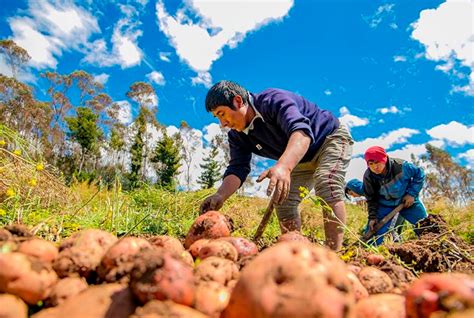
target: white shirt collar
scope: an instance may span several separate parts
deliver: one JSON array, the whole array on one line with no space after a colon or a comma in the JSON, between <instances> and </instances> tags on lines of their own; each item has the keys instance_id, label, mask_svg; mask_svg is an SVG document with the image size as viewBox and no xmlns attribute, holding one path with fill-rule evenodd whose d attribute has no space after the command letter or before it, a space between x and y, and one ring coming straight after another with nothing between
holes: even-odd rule
<instances>
[{"instance_id":1,"label":"white shirt collar","mask_svg":"<svg viewBox=\"0 0 474 318\"><path fill-rule=\"evenodd\" d=\"M243 130L242 131L243 133L248 134L250 130L252 130L254 127L254 121L258 118L259 118L264 122L265 122L260 112L254 107L253 102L253 97L248 91L249 101L249 106L254 110L255 114L255 115L250 124Z\"/></svg>"}]
</instances>

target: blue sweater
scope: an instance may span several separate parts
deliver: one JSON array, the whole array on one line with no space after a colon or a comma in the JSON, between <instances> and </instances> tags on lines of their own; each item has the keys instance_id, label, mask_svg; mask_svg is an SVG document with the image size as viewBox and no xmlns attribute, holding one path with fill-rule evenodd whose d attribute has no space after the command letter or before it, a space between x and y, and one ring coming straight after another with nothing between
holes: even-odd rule
<instances>
[{"instance_id":1,"label":"blue sweater","mask_svg":"<svg viewBox=\"0 0 474 318\"><path fill-rule=\"evenodd\" d=\"M302 131L311 138L311 143L307 152L300 162L306 162L311 160L324 141L326 136L335 131L339 126L339 121L333 114L326 110L321 109L313 103L294 93L280 89L270 88L258 94L250 94L254 109L260 114L262 118L256 118L252 124L253 128L249 130L248 134L234 130L229 131L228 136L230 151L230 161L223 178L231 174L238 176L242 184L250 171L250 162L253 154L272 159L278 160L285 150L292 133L298 130Z\"/></svg>"},{"instance_id":2,"label":"blue sweater","mask_svg":"<svg viewBox=\"0 0 474 318\"><path fill-rule=\"evenodd\" d=\"M400 204L404 196L407 194L417 198L423 186L425 175L422 169L409 162L399 159L389 158L386 165L387 171L384 175L378 175L371 172L368 168L364 175L363 185L368 204L369 219L376 219L378 206L379 205L394 207Z\"/></svg>"}]
</instances>

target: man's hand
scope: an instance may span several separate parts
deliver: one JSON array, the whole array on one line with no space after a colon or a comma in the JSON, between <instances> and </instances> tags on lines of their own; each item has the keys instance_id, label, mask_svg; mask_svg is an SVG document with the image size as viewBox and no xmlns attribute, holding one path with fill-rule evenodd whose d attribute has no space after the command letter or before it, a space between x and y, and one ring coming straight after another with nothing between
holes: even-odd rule
<instances>
[{"instance_id":1,"label":"man's hand","mask_svg":"<svg viewBox=\"0 0 474 318\"><path fill-rule=\"evenodd\" d=\"M404 203L404 207L407 208L413 205L414 201L414 197L408 194L403 197L402 202Z\"/></svg>"},{"instance_id":2,"label":"man's hand","mask_svg":"<svg viewBox=\"0 0 474 318\"><path fill-rule=\"evenodd\" d=\"M223 206L224 200L222 196L218 193L216 193L206 198L202 203L200 207L200 214L204 214L208 211L214 210L218 210Z\"/></svg>"},{"instance_id":3,"label":"man's hand","mask_svg":"<svg viewBox=\"0 0 474 318\"><path fill-rule=\"evenodd\" d=\"M270 182L267 189L267 195L269 196L273 194L272 200L277 204L281 204L288 196L290 188L291 178L291 170L285 166L278 163L276 165L266 170L257 178L257 182L260 182L266 178L270 178Z\"/></svg>"},{"instance_id":4,"label":"man's hand","mask_svg":"<svg viewBox=\"0 0 474 318\"><path fill-rule=\"evenodd\" d=\"M375 224L376 226L377 220L375 219L370 219L368 223L369 231L373 231L375 228Z\"/></svg>"}]
</instances>

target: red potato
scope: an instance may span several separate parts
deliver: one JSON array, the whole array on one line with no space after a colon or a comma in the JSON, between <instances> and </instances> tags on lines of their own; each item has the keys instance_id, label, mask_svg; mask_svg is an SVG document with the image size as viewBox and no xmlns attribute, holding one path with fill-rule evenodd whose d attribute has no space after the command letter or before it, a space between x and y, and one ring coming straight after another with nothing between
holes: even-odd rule
<instances>
[{"instance_id":1,"label":"red potato","mask_svg":"<svg viewBox=\"0 0 474 318\"><path fill-rule=\"evenodd\" d=\"M31 316L31 318L113 318L126 318L134 312L136 307L134 303L132 295L129 288L117 283L112 284L107 284L92 286L75 296L70 298L58 306L43 310Z\"/></svg>"},{"instance_id":2,"label":"red potato","mask_svg":"<svg viewBox=\"0 0 474 318\"><path fill-rule=\"evenodd\" d=\"M182 243L177 238L165 235L158 235L160 236L155 236L148 239L149 242L154 246L158 247L163 248L168 251L178 254L181 254L185 249Z\"/></svg>"},{"instance_id":3,"label":"red potato","mask_svg":"<svg viewBox=\"0 0 474 318\"><path fill-rule=\"evenodd\" d=\"M256 255L258 252L258 248L256 244L249 240L244 238L238 237L224 237L217 240L220 240L225 241L231 243L236 249L238 253L238 258L239 260L244 257L249 256Z\"/></svg>"},{"instance_id":4,"label":"red potato","mask_svg":"<svg viewBox=\"0 0 474 318\"><path fill-rule=\"evenodd\" d=\"M18 247L18 252L35 257L47 263L51 263L55 260L58 255L58 248L52 243L42 239L37 238L33 238L33 239L25 241Z\"/></svg>"},{"instance_id":5,"label":"red potato","mask_svg":"<svg viewBox=\"0 0 474 318\"><path fill-rule=\"evenodd\" d=\"M84 278L74 277L68 277L58 281L53 287L50 294L48 299L46 300L46 304L51 307L53 306L57 306L63 303L68 299L75 296L88 288L88 285Z\"/></svg>"},{"instance_id":6,"label":"red potato","mask_svg":"<svg viewBox=\"0 0 474 318\"><path fill-rule=\"evenodd\" d=\"M222 214L216 211L209 211L199 216L194 222L187 234L184 244L185 248L189 248L195 241L205 238L210 239L217 239L217 238L230 236L232 225L230 221Z\"/></svg>"},{"instance_id":7,"label":"red potato","mask_svg":"<svg viewBox=\"0 0 474 318\"><path fill-rule=\"evenodd\" d=\"M109 233L101 230L89 229L76 233L64 241L60 246L60 251L58 256L53 263L53 267L61 278L69 276L79 276L87 278L85 279L92 277L100 263L102 258L107 250L117 241L116 237Z\"/></svg>"},{"instance_id":8,"label":"red potato","mask_svg":"<svg viewBox=\"0 0 474 318\"><path fill-rule=\"evenodd\" d=\"M352 272L357 275L359 274L362 268L359 266L351 264L348 264L347 266L348 270Z\"/></svg>"},{"instance_id":9,"label":"red potato","mask_svg":"<svg viewBox=\"0 0 474 318\"><path fill-rule=\"evenodd\" d=\"M347 276L351 283L354 291L355 298L356 302L369 296L369 294L367 290L361 283L357 276L357 275L352 272L348 271Z\"/></svg>"},{"instance_id":10,"label":"red potato","mask_svg":"<svg viewBox=\"0 0 474 318\"><path fill-rule=\"evenodd\" d=\"M227 259L212 256L203 260L198 264L194 270L194 274L197 281L213 281L218 283L223 286L227 286L229 282L238 279L239 275L239 269L235 263Z\"/></svg>"},{"instance_id":11,"label":"red potato","mask_svg":"<svg viewBox=\"0 0 474 318\"><path fill-rule=\"evenodd\" d=\"M200 239L191 244L191 245L188 249L191 255L195 258L197 258L199 254L200 249L204 246L208 244L211 240L209 239Z\"/></svg>"},{"instance_id":12,"label":"red potato","mask_svg":"<svg viewBox=\"0 0 474 318\"><path fill-rule=\"evenodd\" d=\"M11 240L13 237L11 233L5 229L1 228L0 231L0 242L3 242Z\"/></svg>"},{"instance_id":13,"label":"red potato","mask_svg":"<svg viewBox=\"0 0 474 318\"><path fill-rule=\"evenodd\" d=\"M439 273L434 274L424 274L410 286L406 293L406 305L407 317L412 318L430 317L432 313L448 313L461 312L474 309L474 280L472 276L459 274Z\"/></svg>"},{"instance_id":14,"label":"red potato","mask_svg":"<svg viewBox=\"0 0 474 318\"><path fill-rule=\"evenodd\" d=\"M297 231L291 231L283 234L278 237L277 243L291 241L303 242L310 243L309 239L302 234L301 232Z\"/></svg>"},{"instance_id":15,"label":"red potato","mask_svg":"<svg viewBox=\"0 0 474 318\"><path fill-rule=\"evenodd\" d=\"M379 254L371 254L367 256L367 264L370 265L377 265L381 263L385 260L384 256Z\"/></svg>"},{"instance_id":16,"label":"red potato","mask_svg":"<svg viewBox=\"0 0 474 318\"><path fill-rule=\"evenodd\" d=\"M244 268L238 281L234 288L228 305L222 314L223 318L257 317L261 318L272 317L297 317L301 318L312 317L329 318L350 317L354 301L354 297L351 284L347 276L347 268L335 253L325 248L302 242L282 242L266 249Z\"/></svg>"},{"instance_id":17,"label":"red potato","mask_svg":"<svg viewBox=\"0 0 474 318\"><path fill-rule=\"evenodd\" d=\"M384 272L375 267L365 267L360 270L358 277L363 286L366 288L369 294L388 293L394 288L393 283L389 276Z\"/></svg>"},{"instance_id":18,"label":"red potato","mask_svg":"<svg viewBox=\"0 0 474 318\"><path fill-rule=\"evenodd\" d=\"M134 314L129 317L131 318L207 318L208 316L190 307L175 303L171 301L163 301L153 300L146 303L144 307L137 308Z\"/></svg>"},{"instance_id":19,"label":"red potato","mask_svg":"<svg viewBox=\"0 0 474 318\"><path fill-rule=\"evenodd\" d=\"M192 267L186 264L176 256L164 250L153 249L151 250L145 250L139 253L135 259L135 264L131 274L130 282L130 286L134 294L142 304L154 299L161 300L170 300L185 305L192 305L194 298L194 279Z\"/></svg>"},{"instance_id":20,"label":"red potato","mask_svg":"<svg viewBox=\"0 0 474 318\"><path fill-rule=\"evenodd\" d=\"M0 254L0 292L9 293L18 296L29 304L34 305L39 301L46 299L57 280L57 276L50 266L44 263L39 260L20 253L10 253Z\"/></svg>"},{"instance_id":21,"label":"red potato","mask_svg":"<svg viewBox=\"0 0 474 318\"><path fill-rule=\"evenodd\" d=\"M10 294L0 294L0 318L28 318L28 308L26 304L18 297Z\"/></svg>"},{"instance_id":22,"label":"red potato","mask_svg":"<svg viewBox=\"0 0 474 318\"><path fill-rule=\"evenodd\" d=\"M197 284L196 289L196 295L194 304L194 308L207 315L214 318L219 318L222 311L224 310L228 303L230 298L230 293L229 289L218 283L213 281L202 281Z\"/></svg>"},{"instance_id":23,"label":"red potato","mask_svg":"<svg viewBox=\"0 0 474 318\"><path fill-rule=\"evenodd\" d=\"M119 240L105 252L97 269L97 272L101 280L111 283L112 282L129 282L129 275L134 265L134 258L142 249L153 249L152 245L145 239L134 237L126 237Z\"/></svg>"},{"instance_id":24,"label":"red potato","mask_svg":"<svg viewBox=\"0 0 474 318\"><path fill-rule=\"evenodd\" d=\"M405 318L405 299L402 295L388 294L377 294L375 295L371 295L367 298L363 299L356 304L355 309L355 318Z\"/></svg>"},{"instance_id":25,"label":"red potato","mask_svg":"<svg viewBox=\"0 0 474 318\"><path fill-rule=\"evenodd\" d=\"M199 251L198 258L202 260L208 257L214 256L223 258L228 259L235 262L238 258L238 253L235 247L231 243L224 241L214 240L203 246Z\"/></svg>"},{"instance_id":26,"label":"red potato","mask_svg":"<svg viewBox=\"0 0 474 318\"><path fill-rule=\"evenodd\" d=\"M179 254L180 259L185 263L193 267L194 267L194 260L192 256L189 252L185 250Z\"/></svg>"}]
</instances>

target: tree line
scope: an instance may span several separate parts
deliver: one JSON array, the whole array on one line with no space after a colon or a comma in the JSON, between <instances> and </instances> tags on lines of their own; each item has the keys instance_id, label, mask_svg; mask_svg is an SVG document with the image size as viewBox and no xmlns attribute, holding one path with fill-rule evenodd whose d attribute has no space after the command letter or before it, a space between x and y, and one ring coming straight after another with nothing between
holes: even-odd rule
<instances>
[{"instance_id":1,"label":"tree line","mask_svg":"<svg viewBox=\"0 0 474 318\"><path fill-rule=\"evenodd\" d=\"M196 133L185 121L181 123L178 133L169 136L164 126L157 121L156 92L151 84L144 82L136 82L130 85L126 95L133 105L137 107L138 114L129 125L119 121L121 106L106 93L102 84L96 81L92 75L82 70L76 70L69 74L46 71L39 76L47 82L47 102L35 99L33 88L17 79L18 75L30 59L29 53L11 40L0 40L0 52L10 66L12 77L0 73L0 123L12 129L34 146L34 154L63 173L66 180L91 181L98 180L110 184L119 178L124 188L129 189L136 188L142 183L152 183L165 189L174 190L178 186L177 181L178 171L184 164L185 183L182 187L190 188L193 165L193 153L197 150ZM220 179L223 163L219 161L217 149L223 142L223 138L215 138L208 147L209 154L201 165L202 172L198 180L202 188L211 188ZM151 143L152 131L159 132L160 136L155 145ZM11 142L8 147L16 147Z\"/></svg>"}]
</instances>

